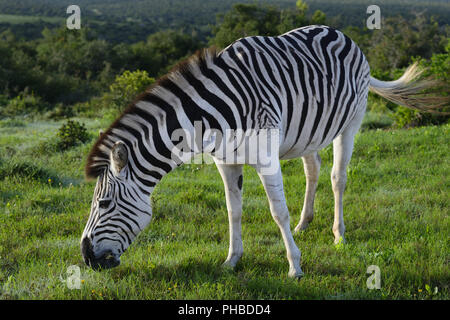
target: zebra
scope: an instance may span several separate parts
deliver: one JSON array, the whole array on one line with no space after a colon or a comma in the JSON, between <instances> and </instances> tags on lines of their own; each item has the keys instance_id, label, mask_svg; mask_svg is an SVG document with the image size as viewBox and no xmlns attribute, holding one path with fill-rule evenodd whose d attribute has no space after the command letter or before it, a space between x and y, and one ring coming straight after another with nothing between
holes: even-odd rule
<instances>
[{"instance_id":1,"label":"zebra","mask_svg":"<svg viewBox=\"0 0 450 320\"><path fill-rule=\"evenodd\" d=\"M300 264L301 255L290 229L290 218L284 194L280 160L302 157L306 179L304 203L299 222L294 231L298 232L307 228L314 215L314 201L322 159L317 152L333 142L333 162L331 180L334 197L334 222L332 228L335 243L344 242L343 195L347 179L346 169L351 158L355 137L365 113L369 89L395 103L419 110L430 110L432 105L443 106L439 98L419 94L422 90L434 86L433 82L417 80L421 72L416 63L408 68L399 80L384 82L371 77L369 65L361 49L348 37L341 32L328 26L315 25L295 29L279 36L250 36L235 41L220 52L213 48L203 49L179 64L136 98L96 141L87 158L85 174L88 179L97 179L89 217L81 238L81 252L86 264L94 269L111 268L120 264L120 258L135 238L149 223L152 217L151 195L157 183L167 174L185 162L173 155L174 148L173 133L180 129L193 134L197 123L220 132L233 129L256 130L257 135L264 129L272 129L278 132L278 147L270 151L269 160L275 169L269 174L264 172L264 167L258 162L250 164L256 171L263 185L269 202L270 212L282 235L289 265L288 277L300 278L303 274ZM241 231L243 163L227 162L217 156L214 148L208 152L214 160L224 184L229 224L229 251L223 266L234 268L243 254ZM200 148L194 154L206 152Z\"/></svg>"}]
</instances>

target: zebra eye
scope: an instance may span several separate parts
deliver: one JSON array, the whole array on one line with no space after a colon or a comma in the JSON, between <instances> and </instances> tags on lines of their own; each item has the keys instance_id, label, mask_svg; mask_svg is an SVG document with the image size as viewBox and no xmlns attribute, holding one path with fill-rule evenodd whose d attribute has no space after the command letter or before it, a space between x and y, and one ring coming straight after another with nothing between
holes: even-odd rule
<instances>
[{"instance_id":1,"label":"zebra eye","mask_svg":"<svg viewBox=\"0 0 450 320\"><path fill-rule=\"evenodd\" d=\"M109 199L101 199L103 200L99 200L99 207L103 209L104 209L108 208L111 202L111 200Z\"/></svg>"}]
</instances>

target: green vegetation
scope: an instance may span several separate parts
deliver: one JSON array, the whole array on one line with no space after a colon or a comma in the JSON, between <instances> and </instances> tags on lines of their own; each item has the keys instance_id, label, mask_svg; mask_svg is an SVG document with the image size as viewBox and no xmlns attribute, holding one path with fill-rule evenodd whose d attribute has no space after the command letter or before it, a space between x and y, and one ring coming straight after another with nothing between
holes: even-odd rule
<instances>
[{"instance_id":1,"label":"green vegetation","mask_svg":"<svg viewBox=\"0 0 450 320\"><path fill-rule=\"evenodd\" d=\"M306 275L299 281L288 279L284 245L276 225L270 216L265 193L253 168L244 167L243 237L245 252L235 272L220 268L228 249L228 222L222 181L214 165L185 165L166 176L156 189L152 198L154 213L153 221L139 236L123 256L121 265L114 269L97 272L85 266L80 253L79 242L88 215L95 182L86 182L83 177L84 156L94 141L79 145L65 151L38 154L34 151L40 142L53 139L57 128L62 122L41 122L0 126L0 209L0 297L6 299L325 299L449 299L448 236L449 225L448 210L449 169L448 162L450 125L424 127L406 130L369 130L357 135L355 150L349 169L349 181L344 200L348 244L335 247L331 230L333 218L333 197L329 178L332 164L331 145L320 153L323 160L317 195L314 221L306 231L294 237L302 252L302 267ZM291 215L291 228L295 227L300 215L305 186L301 159L282 162L287 200ZM81 290L69 289L59 278L68 278L67 269L72 264L81 268ZM379 265L381 272L381 290L369 290L366 286L368 265ZM85 124L92 137L108 123L90 119L76 119Z\"/></svg>"},{"instance_id":2,"label":"green vegetation","mask_svg":"<svg viewBox=\"0 0 450 320\"><path fill-rule=\"evenodd\" d=\"M0 14L0 23L18 24L31 23L35 23L43 21L43 22L56 23L64 23L65 19L63 17L57 18L59 17L53 17L31 16L13 15L5 14Z\"/></svg>"},{"instance_id":3,"label":"green vegetation","mask_svg":"<svg viewBox=\"0 0 450 320\"><path fill-rule=\"evenodd\" d=\"M281 10L276 7L270 6L266 6L260 7L254 4L237 4L233 6L232 10L223 15L218 16L219 23L213 30L214 37L210 42L214 45L220 48L224 48L235 40L243 37L255 35L266 36L275 36L287 32L300 26L325 23L325 14L318 10L310 17L307 16L308 10L308 5L300 0L298 0L294 9L287 9Z\"/></svg>"},{"instance_id":4,"label":"green vegetation","mask_svg":"<svg viewBox=\"0 0 450 320\"><path fill-rule=\"evenodd\" d=\"M192 0L188 2L181 0L164 1L156 0L124 0L116 1L94 0L76 0L81 9L83 25L93 28L102 39L116 43L124 42L131 43L146 40L148 34L169 29L183 30L186 34L195 35L204 41L212 35L210 26L215 24L217 13L226 13L237 3L275 6L284 9L289 9L295 6L296 0ZM39 36L44 27L53 28L62 26L66 21L47 21L51 16L59 19L67 17L66 8L70 3L64 0L0 0L0 12L8 15L6 20L0 20L0 32L10 28L20 37L27 39L34 39ZM367 6L374 4L372 0L308 0L307 2L312 14L319 10L329 17L328 24L334 27L341 28L351 26L364 27ZM434 17L441 25L450 24L450 5L447 0L379 0L375 3L381 7L383 17L393 17L402 16L407 19L413 18L415 12L423 12L427 18ZM23 24L11 24L9 15L27 16ZM41 22L32 22L29 16L35 16L46 21L45 24Z\"/></svg>"},{"instance_id":5,"label":"green vegetation","mask_svg":"<svg viewBox=\"0 0 450 320\"><path fill-rule=\"evenodd\" d=\"M148 87L155 82L154 78L149 77L147 72L138 70L134 72L126 71L121 75L116 77L115 81L110 87L110 91L112 98L113 103L119 111L123 111L126 106L140 93L142 92Z\"/></svg>"},{"instance_id":6,"label":"green vegetation","mask_svg":"<svg viewBox=\"0 0 450 320\"><path fill-rule=\"evenodd\" d=\"M80 253L79 240L88 217L95 182L84 180L83 169L86 157L100 129L105 129L134 98L177 63L201 48L213 44L221 49L239 37L250 35L275 35L306 24L317 23L338 27L361 47L369 61L372 75L382 80L397 79L414 60L428 68L425 74L441 81L443 95L447 95L450 71L449 4L445 1L379 1L384 19L381 30L366 30L364 20L369 0L263 1L219 1L191 0L187 9L185 1L122 1L78 0L82 13L82 30L68 30L64 27L66 2L62 0L0 0L0 90L0 299L365 299L449 299L449 199L449 130L448 115L425 114L401 107L370 94L368 108L349 168L349 180L344 201L348 245L333 246L332 241L333 198L329 179L332 163L332 146L321 151L322 167L316 201L315 219L306 231L294 237L302 252L302 267L306 275L300 282L288 278L284 246L276 224L272 220L263 188L253 169L245 167L243 231L245 253L234 272L220 268L228 249L228 224L222 181L214 165L184 165L165 177L153 193L154 219L122 257L122 264L116 269L96 272L85 266ZM305 184L301 159L282 162L287 199L293 228L299 219ZM70 265L80 266L83 282L80 290L71 290L61 281ZM381 268L381 290L368 290L366 269L373 264ZM426 7L425 14L416 14Z\"/></svg>"},{"instance_id":7,"label":"green vegetation","mask_svg":"<svg viewBox=\"0 0 450 320\"><path fill-rule=\"evenodd\" d=\"M66 150L77 145L77 144L81 144L85 142L90 138L84 125L84 124L78 122L78 121L69 120L59 128L57 134L58 141L57 145L60 150Z\"/></svg>"},{"instance_id":8,"label":"green vegetation","mask_svg":"<svg viewBox=\"0 0 450 320\"><path fill-rule=\"evenodd\" d=\"M276 35L301 26L312 24L330 24L334 18L327 16L322 10L315 10L304 1L297 1L295 7L277 7L272 5L244 4L235 4L230 11L218 15L216 25L210 27L211 35L208 41L179 29L168 29L146 34L145 41L131 42L112 42L101 38L95 27L88 24L80 30L69 30L64 27L42 30L42 37L28 41L19 38L10 30L4 31L0 37L0 106L6 104L0 111L0 117L9 117L17 115L43 113L49 120L63 117L82 116L96 117L122 109L139 91L126 89L131 87L141 90L155 79L163 75L179 61L186 58L202 47L214 45L221 49L238 38L249 35ZM408 19L401 17L387 17L381 30L369 30L354 26L347 26L341 29L359 45L369 60L373 75L383 80L389 80L399 77L406 67L416 60L420 60L422 65L429 67L429 75L447 82L450 69L449 60L449 27L421 14ZM371 112L389 115L398 127L444 123L448 117L426 115L401 108L371 95L369 107ZM118 83L117 76L141 72L145 80L125 79ZM143 81L137 88L134 81ZM115 89L110 88L117 81ZM448 85L442 92L448 92ZM129 21L130 28L135 24Z\"/></svg>"}]
</instances>

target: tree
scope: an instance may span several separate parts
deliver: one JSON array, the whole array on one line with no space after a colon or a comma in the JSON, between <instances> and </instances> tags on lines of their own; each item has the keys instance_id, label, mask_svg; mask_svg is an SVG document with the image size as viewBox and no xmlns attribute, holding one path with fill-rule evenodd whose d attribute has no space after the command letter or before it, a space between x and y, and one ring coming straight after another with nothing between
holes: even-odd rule
<instances>
[{"instance_id":1,"label":"tree","mask_svg":"<svg viewBox=\"0 0 450 320\"><path fill-rule=\"evenodd\" d=\"M240 38L254 35L267 36L275 36L300 27L312 24L325 24L325 15L322 11L317 10L312 17L308 17L308 8L307 4L300 0L298 0L295 8L281 10L276 7L267 5L261 6L254 4L235 4L230 11L225 14L218 15L218 21L217 25L213 27L214 38L210 39L210 44L223 48Z\"/></svg>"},{"instance_id":2,"label":"tree","mask_svg":"<svg viewBox=\"0 0 450 320\"><path fill-rule=\"evenodd\" d=\"M88 28L83 28L79 30L69 30L64 27L53 31L46 29L43 32L44 38L37 47L37 57L42 66L49 70L71 75L83 79L89 79L96 76L103 70L104 66L103 61L109 60L110 45L105 41L95 39Z\"/></svg>"},{"instance_id":3,"label":"tree","mask_svg":"<svg viewBox=\"0 0 450 320\"><path fill-rule=\"evenodd\" d=\"M123 110L138 94L142 92L148 87L155 82L154 78L150 77L146 71L137 70L133 72L127 70L119 76L117 76L114 82L110 87L110 92L112 97L112 101L118 110Z\"/></svg>"},{"instance_id":4,"label":"tree","mask_svg":"<svg viewBox=\"0 0 450 320\"><path fill-rule=\"evenodd\" d=\"M169 30L153 33L148 37L146 42L142 41L131 45L123 44L116 45L113 49L112 65L113 69L122 71L127 70L133 71L138 69L147 71L151 76L156 77L162 75L168 71L172 65L176 63L181 59L185 58L191 55L197 50L203 47L203 44L197 39L179 31Z\"/></svg>"},{"instance_id":5,"label":"tree","mask_svg":"<svg viewBox=\"0 0 450 320\"><path fill-rule=\"evenodd\" d=\"M202 48L204 45L196 38L179 31L169 30L158 32L149 36L147 40L147 45L152 55L155 62L154 68L156 65L158 69L151 73L151 75L157 76L165 74L170 68L181 60L191 56L196 51Z\"/></svg>"},{"instance_id":6,"label":"tree","mask_svg":"<svg viewBox=\"0 0 450 320\"><path fill-rule=\"evenodd\" d=\"M0 34L0 87L3 92L11 96L15 96L27 88L32 91L36 90L43 80L41 71L35 60L35 52L31 44L17 41L14 35L9 31L6 31Z\"/></svg>"},{"instance_id":7,"label":"tree","mask_svg":"<svg viewBox=\"0 0 450 320\"><path fill-rule=\"evenodd\" d=\"M418 56L429 59L433 53L440 53L444 52L447 38L444 32L440 31L439 26L436 22L431 19L428 21L422 14L417 14L415 19L407 20L401 17L393 18L386 18L381 29L374 31L369 46L371 47L365 52L370 64L371 68L382 70L392 70L398 68L403 68L407 66L411 63L411 59Z\"/></svg>"},{"instance_id":8,"label":"tree","mask_svg":"<svg viewBox=\"0 0 450 320\"><path fill-rule=\"evenodd\" d=\"M270 36L278 34L278 26L280 23L280 12L276 7L270 6L258 6L255 4L235 4L230 11L223 15L219 15L218 18L220 20L219 24L214 27L212 31L215 37L211 41L214 45L220 48L224 48L235 40L243 37L255 35Z\"/></svg>"}]
</instances>

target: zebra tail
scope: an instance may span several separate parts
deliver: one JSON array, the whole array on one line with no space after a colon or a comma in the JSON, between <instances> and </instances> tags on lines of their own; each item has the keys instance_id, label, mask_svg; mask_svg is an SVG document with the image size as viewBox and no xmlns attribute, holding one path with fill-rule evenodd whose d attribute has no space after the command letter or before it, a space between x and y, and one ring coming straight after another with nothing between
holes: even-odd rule
<instances>
[{"instance_id":1,"label":"zebra tail","mask_svg":"<svg viewBox=\"0 0 450 320\"><path fill-rule=\"evenodd\" d=\"M450 112L441 111L450 105L449 85L438 80L431 78L420 79L420 77L425 70L419 67L417 61L407 69L400 79L393 81L383 81L370 77L369 90L377 94L394 103L416 110L444 115L450 114ZM446 96L441 94L445 92Z\"/></svg>"}]
</instances>

